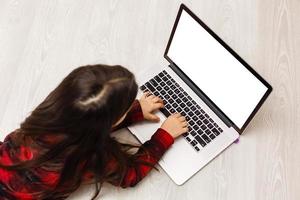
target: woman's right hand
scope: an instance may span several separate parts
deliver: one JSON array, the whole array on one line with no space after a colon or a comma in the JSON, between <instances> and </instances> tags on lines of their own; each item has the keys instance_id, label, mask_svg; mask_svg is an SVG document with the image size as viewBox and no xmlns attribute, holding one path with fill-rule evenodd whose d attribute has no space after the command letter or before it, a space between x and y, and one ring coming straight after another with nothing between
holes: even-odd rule
<instances>
[{"instance_id":1,"label":"woman's right hand","mask_svg":"<svg viewBox=\"0 0 300 200\"><path fill-rule=\"evenodd\" d=\"M162 123L161 128L168 132L174 139L186 132L188 131L188 124L184 116L183 116L179 113L175 113L171 115Z\"/></svg>"}]
</instances>

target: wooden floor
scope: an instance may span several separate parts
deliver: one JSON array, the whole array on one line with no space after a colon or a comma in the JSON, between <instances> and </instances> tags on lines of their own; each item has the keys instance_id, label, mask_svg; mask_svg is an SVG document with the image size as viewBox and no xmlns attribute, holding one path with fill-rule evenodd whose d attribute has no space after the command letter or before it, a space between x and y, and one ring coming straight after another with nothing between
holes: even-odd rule
<instances>
[{"instance_id":1,"label":"wooden floor","mask_svg":"<svg viewBox=\"0 0 300 200\"><path fill-rule=\"evenodd\" d=\"M122 189L105 184L100 196L105 200L117 199L170 200L195 199L215 200L300 200L300 49L300 0L214 0L182 1L188 6L265 78L274 88L273 92L246 130L239 143L233 145L215 159L183 186L176 186L163 171L159 172L154 171L134 188ZM18 127L25 118L71 70L81 65L96 63L119 64L126 66L137 75L143 70L168 63L163 59L163 53L181 1L175 0L119 0L64 0L60 1L52 0L0 0L0 128L1 140L9 133ZM95 187L82 187L68 199L89 199ZM130 137L129 131L125 129L119 132L125 137Z\"/></svg>"}]
</instances>

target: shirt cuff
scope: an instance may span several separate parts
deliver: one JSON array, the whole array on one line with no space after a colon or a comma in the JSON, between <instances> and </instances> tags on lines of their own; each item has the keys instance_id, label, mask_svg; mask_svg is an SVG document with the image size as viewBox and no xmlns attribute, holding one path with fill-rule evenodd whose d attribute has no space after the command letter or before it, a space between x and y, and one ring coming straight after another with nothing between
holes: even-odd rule
<instances>
[{"instance_id":1,"label":"shirt cuff","mask_svg":"<svg viewBox=\"0 0 300 200\"><path fill-rule=\"evenodd\" d=\"M165 149L165 150L169 148L174 142L174 139L168 132L161 128L158 128L156 132L153 134L152 139L153 139L161 144L162 144L162 145Z\"/></svg>"},{"instance_id":2,"label":"shirt cuff","mask_svg":"<svg viewBox=\"0 0 300 200\"><path fill-rule=\"evenodd\" d=\"M135 99L137 100L134 100L131 111L134 115L134 120L135 122L139 121L143 121L144 119L144 118L141 106L139 100Z\"/></svg>"}]
</instances>

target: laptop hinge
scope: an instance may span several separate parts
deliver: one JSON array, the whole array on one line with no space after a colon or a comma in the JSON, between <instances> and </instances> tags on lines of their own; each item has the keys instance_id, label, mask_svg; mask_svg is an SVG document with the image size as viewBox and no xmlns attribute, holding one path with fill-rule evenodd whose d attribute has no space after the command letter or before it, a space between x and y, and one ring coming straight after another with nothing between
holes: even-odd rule
<instances>
[{"instance_id":1,"label":"laptop hinge","mask_svg":"<svg viewBox=\"0 0 300 200\"><path fill-rule=\"evenodd\" d=\"M169 67L188 85L209 107L225 124L229 127L233 126L234 127L232 123L228 118L228 117L223 114L220 110L200 89L186 76L184 72L177 67L172 63L170 63Z\"/></svg>"}]
</instances>

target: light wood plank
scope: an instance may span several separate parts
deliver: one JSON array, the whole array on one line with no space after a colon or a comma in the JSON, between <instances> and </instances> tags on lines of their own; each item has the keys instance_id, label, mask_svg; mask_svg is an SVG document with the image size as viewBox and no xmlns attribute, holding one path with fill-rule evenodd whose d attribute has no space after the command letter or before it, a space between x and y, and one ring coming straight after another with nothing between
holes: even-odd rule
<instances>
[{"instance_id":1,"label":"light wood plank","mask_svg":"<svg viewBox=\"0 0 300 200\"><path fill-rule=\"evenodd\" d=\"M146 199L176 199L191 199L230 200L234 199L253 200L300 200L299 182L300 178L300 138L299 134L300 120L300 25L300 2L296 0L235 0L223 1L219 0L199 1L185 0L184 3L189 7L250 64L258 72L273 85L274 91L247 128L239 144L234 144L210 163L183 186L176 186L163 171L158 172L154 171L134 188L125 190L105 184L101 192L102 199ZM136 74L155 66L168 64L162 57L181 1L167 0L162 1L154 0L109 1L99 0L90 1L80 0L76 1L66 0L57 1L49 0L30 0L26 1L14 0L0 0L0 111L0 140L4 139L5 135L17 128L25 118L71 70L81 65L96 63L119 64L126 66ZM82 187L68 199L90 199L94 187ZM125 128L117 134L125 140L136 141Z\"/></svg>"}]
</instances>

